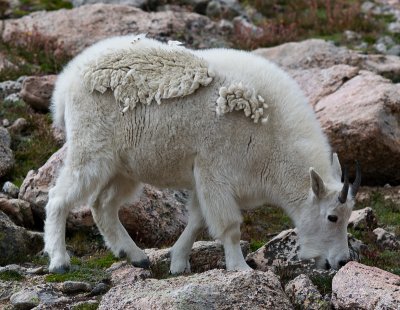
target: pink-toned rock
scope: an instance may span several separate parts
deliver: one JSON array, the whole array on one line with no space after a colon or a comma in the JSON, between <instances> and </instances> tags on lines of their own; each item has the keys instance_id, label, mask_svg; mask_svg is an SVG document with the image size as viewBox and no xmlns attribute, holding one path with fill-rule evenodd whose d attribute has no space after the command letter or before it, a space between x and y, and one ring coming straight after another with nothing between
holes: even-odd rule
<instances>
[{"instance_id":1,"label":"pink-toned rock","mask_svg":"<svg viewBox=\"0 0 400 310\"><path fill-rule=\"evenodd\" d=\"M359 68L341 64L339 65L335 65L331 67L322 69L320 68L316 68L296 70L290 70L289 73L298 83L309 100L310 104L314 107L322 98L335 92L346 82L356 76L360 70Z\"/></svg>"},{"instance_id":2,"label":"pink-toned rock","mask_svg":"<svg viewBox=\"0 0 400 310\"><path fill-rule=\"evenodd\" d=\"M21 226L28 228L33 228L34 224L34 220L30 204L28 202L18 199L10 199L0 198L0 210L9 216L9 217L16 225Z\"/></svg>"},{"instance_id":3,"label":"pink-toned rock","mask_svg":"<svg viewBox=\"0 0 400 310\"><path fill-rule=\"evenodd\" d=\"M111 267L106 270L111 272L111 281L114 286L122 284L131 284L135 282L144 280L151 277L151 271L135 267L125 261L121 262L114 263Z\"/></svg>"},{"instance_id":4,"label":"pink-toned rock","mask_svg":"<svg viewBox=\"0 0 400 310\"><path fill-rule=\"evenodd\" d=\"M336 309L363 309L367 310L400 309L400 277L375 267L371 267L354 262L350 262L340 269L333 279L332 286L332 302Z\"/></svg>"},{"instance_id":5,"label":"pink-toned rock","mask_svg":"<svg viewBox=\"0 0 400 310\"><path fill-rule=\"evenodd\" d=\"M35 110L44 111L48 111L50 103L51 96L53 91L57 76L55 75L49 75L45 76L34 76L28 77L24 80L20 94L21 98Z\"/></svg>"},{"instance_id":6,"label":"pink-toned rock","mask_svg":"<svg viewBox=\"0 0 400 310\"><path fill-rule=\"evenodd\" d=\"M348 49L344 47L337 47L331 42L318 39L311 39L298 42L292 42L269 48L259 48L253 52L270 60L287 69L306 69L315 68L320 69L329 68L335 65L344 64L375 72L389 78L397 79L400 74L400 58L396 56L386 55L365 55Z\"/></svg>"},{"instance_id":7,"label":"pink-toned rock","mask_svg":"<svg viewBox=\"0 0 400 310\"><path fill-rule=\"evenodd\" d=\"M337 91L321 99L314 108L325 132L328 136L334 150L338 153L342 163L354 163L355 160L359 160L361 165L364 183L377 184L396 183L400 182L400 126L399 122L400 116L400 84L393 84L388 80L371 72L360 71L359 75L351 79L340 87Z\"/></svg>"},{"instance_id":8,"label":"pink-toned rock","mask_svg":"<svg viewBox=\"0 0 400 310\"><path fill-rule=\"evenodd\" d=\"M253 52L270 60L287 69L329 68L330 67L339 64L345 64L353 66L356 66L360 64L360 57L358 53L349 50L343 47L337 47L332 42L328 42L320 39L312 39L299 42L292 42L269 48L259 48Z\"/></svg>"},{"instance_id":9,"label":"pink-toned rock","mask_svg":"<svg viewBox=\"0 0 400 310\"><path fill-rule=\"evenodd\" d=\"M119 216L122 223L135 241L141 246L154 247L158 247L172 244L177 239L187 223L187 212L184 205L185 205L187 198L185 193L179 191L169 190L160 190L150 186L146 185L140 198L137 202L124 206L120 209ZM36 171L30 171L21 186L20 191L19 198L27 201L32 204L32 210L37 217L44 220L45 216L45 206L48 200L48 191L54 184L59 170L63 164L64 159L66 155L67 146L65 145L58 151L44 165ZM74 207L67 219L67 230L77 230L90 227L94 225L93 217L88 206L83 205Z\"/></svg>"},{"instance_id":10,"label":"pink-toned rock","mask_svg":"<svg viewBox=\"0 0 400 310\"><path fill-rule=\"evenodd\" d=\"M103 297L100 303L99 310L118 309L170 309L197 309L201 310L212 309L294 309L283 291L278 277L271 272L250 271L228 272L224 270L215 269L204 273L182 276L161 280L151 279L118 285L110 289Z\"/></svg>"},{"instance_id":11,"label":"pink-toned rock","mask_svg":"<svg viewBox=\"0 0 400 310\"><path fill-rule=\"evenodd\" d=\"M189 261L190 261L191 271L192 272L198 273L207 271L211 269L226 269L223 246L220 242L214 241L196 241L191 250ZM171 248L167 248L163 249L146 249L145 251L151 263L151 269L155 278L163 278L168 276L171 262L170 252ZM245 258L248 253L249 251L249 243L246 241L240 241L241 250Z\"/></svg>"},{"instance_id":12,"label":"pink-toned rock","mask_svg":"<svg viewBox=\"0 0 400 310\"><path fill-rule=\"evenodd\" d=\"M63 164L63 162L66 152L66 144L60 150L53 154L43 166L36 171L30 170L20 188L19 199L27 201L32 204L32 210L37 217L41 219L45 219L45 210L44 208L48 199L48 191L54 184L59 170Z\"/></svg>"},{"instance_id":13,"label":"pink-toned rock","mask_svg":"<svg viewBox=\"0 0 400 310\"><path fill-rule=\"evenodd\" d=\"M182 41L192 47L207 47L215 44L224 45L224 39L218 35L218 30L216 24L206 17L193 13L167 11L163 12L145 12L132 6L105 4L84 5L70 10L65 9L49 12L36 12L18 19L4 20L1 35L3 42L25 47L27 41L33 45L44 44L56 56L66 55L71 56L75 55L86 47L104 38L117 35L147 33L149 37L156 37L164 40L173 39Z\"/></svg>"}]
</instances>

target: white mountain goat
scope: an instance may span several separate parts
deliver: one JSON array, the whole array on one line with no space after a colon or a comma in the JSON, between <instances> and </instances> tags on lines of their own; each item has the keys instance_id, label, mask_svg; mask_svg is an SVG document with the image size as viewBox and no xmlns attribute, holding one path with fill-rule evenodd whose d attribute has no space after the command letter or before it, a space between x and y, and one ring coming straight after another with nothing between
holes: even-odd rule
<instances>
[{"instance_id":1,"label":"white mountain goat","mask_svg":"<svg viewBox=\"0 0 400 310\"><path fill-rule=\"evenodd\" d=\"M349 259L346 228L360 181L359 169L348 200L349 183L346 176L345 185L341 183L341 169L336 153L332 159L330 147L310 106L296 83L275 65L260 57L247 52L225 49L194 51L172 44L167 45L141 36L123 36L104 40L85 50L72 61L59 76L54 93L52 106L55 124L65 128L68 146L65 164L49 194L45 227L45 251L50 255L50 272L63 272L69 267L70 261L65 245L65 232L66 218L71 207L85 201L90 204L94 219L108 246L115 255L125 255L135 266L148 267L150 261L132 240L118 218L118 208L132 199L145 182L161 188L185 188L192 191L188 225L172 249L171 273L190 272L189 253L199 231L206 226L213 237L223 242L227 270L249 270L239 246L241 211L268 203L282 207L297 225L301 246L301 258L315 258L319 265L338 268Z\"/></svg>"}]
</instances>

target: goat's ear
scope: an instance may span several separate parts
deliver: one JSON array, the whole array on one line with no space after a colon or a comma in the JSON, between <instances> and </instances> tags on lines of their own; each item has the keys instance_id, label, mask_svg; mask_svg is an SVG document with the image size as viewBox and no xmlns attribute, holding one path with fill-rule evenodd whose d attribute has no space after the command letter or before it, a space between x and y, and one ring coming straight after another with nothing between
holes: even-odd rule
<instances>
[{"instance_id":1,"label":"goat's ear","mask_svg":"<svg viewBox=\"0 0 400 310\"><path fill-rule=\"evenodd\" d=\"M332 167L335 174L335 177L339 180L341 180L342 174L341 166L339 161L337 153L333 153L332 158Z\"/></svg>"},{"instance_id":2,"label":"goat's ear","mask_svg":"<svg viewBox=\"0 0 400 310\"><path fill-rule=\"evenodd\" d=\"M322 179L319 175L314 169L315 168L310 168L310 178L311 186L312 190L316 197L320 199L324 196L326 191L325 186L325 185Z\"/></svg>"}]
</instances>

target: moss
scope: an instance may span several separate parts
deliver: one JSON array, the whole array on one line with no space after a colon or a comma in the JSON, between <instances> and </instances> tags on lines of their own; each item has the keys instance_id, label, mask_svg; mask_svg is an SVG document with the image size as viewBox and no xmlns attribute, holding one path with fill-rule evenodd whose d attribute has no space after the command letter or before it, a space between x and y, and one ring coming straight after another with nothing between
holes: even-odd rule
<instances>
[{"instance_id":1,"label":"moss","mask_svg":"<svg viewBox=\"0 0 400 310\"><path fill-rule=\"evenodd\" d=\"M83 303L73 307L72 310L96 310L98 308L99 304L100 303Z\"/></svg>"},{"instance_id":2,"label":"moss","mask_svg":"<svg viewBox=\"0 0 400 310\"><path fill-rule=\"evenodd\" d=\"M108 268L115 262L119 260L110 252L107 252L104 256L96 257L92 257L88 260L84 262L84 265L88 267L89 268Z\"/></svg>"},{"instance_id":3,"label":"moss","mask_svg":"<svg viewBox=\"0 0 400 310\"><path fill-rule=\"evenodd\" d=\"M64 274L50 274L45 277L46 282L55 282L76 281L84 281L93 284L100 282L104 280L109 282L110 275L105 270L101 269L93 269L81 266L72 266L71 271Z\"/></svg>"},{"instance_id":4,"label":"moss","mask_svg":"<svg viewBox=\"0 0 400 310\"><path fill-rule=\"evenodd\" d=\"M264 241L256 240L252 240L250 243L250 251L253 252L257 250L267 243Z\"/></svg>"},{"instance_id":5,"label":"moss","mask_svg":"<svg viewBox=\"0 0 400 310\"><path fill-rule=\"evenodd\" d=\"M48 11L62 9L62 8L69 9L73 7L71 1L59 0L20 0L18 6L14 9L12 13L13 17L20 17L31 13L32 12L42 10L46 10Z\"/></svg>"},{"instance_id":6,"label":"moss","mask_svg":"<svg viewBox=\"0 0 400 310\"><path fill-rule=\"evenodd\" d=\"M16 271L12 270L10 270L6 271L0 272L0 280L5 281L21 281L25 279L25 277Z\"/></svg>"},{"instance_id":7,"label":"moss","mask_svg":"<svg viewBox=\"0 0 400 310\"><path fill-rule=\"evenodd\" d=\"M315 276L311 276L310 279L315 286L316 286L318 290L323 296L332 292L332 285L333 275L331 276L313 275Z\"/></svg>"}]
</instances>

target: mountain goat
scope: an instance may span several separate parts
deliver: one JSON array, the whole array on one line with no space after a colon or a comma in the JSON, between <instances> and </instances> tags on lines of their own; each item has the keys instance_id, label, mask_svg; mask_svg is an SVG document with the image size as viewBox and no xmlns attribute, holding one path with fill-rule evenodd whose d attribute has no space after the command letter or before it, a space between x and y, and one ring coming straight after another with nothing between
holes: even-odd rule
<instances>
[{"instance_id":1,"label":"mountain goat","mask_svg":"<svg viewBox=\"0 0 400 310\"><path fill-rule=\"evenodd\" d=\"M90 204L94 219L108 246L115 255L125 255L135 266L148 267L150 261L132 240L118 218L118 208L133 198L145 182L161 188L186 188L192 192L187 226L171 250L171 273L190 272L189 255L198 232L206 226L212 236L223 242L227 270L245 270L250 268L246 263L239 245L240 235L241 209L248 209L268 203L282 207L298 227L302 258L315 258L320 266L338 268L349 259L346 228L360 181L359 170L348 199L349 181L341 182L341 169L336 153L332 158L330 147L311 108L298 86L287 74L265 59L247 52L227 49L214 49L195 51L176 45L169 45L141 36L121 36L102 41L85 50L72 61L59 76L55 87L52 106L55 124L65 128L68 146L66 160L54 187L50 190L45 225L45 251L50 255L50 272L65 272L70 263L65 244L66 217L71 207L84 201Z\"/></svg>"}]
</instances>

